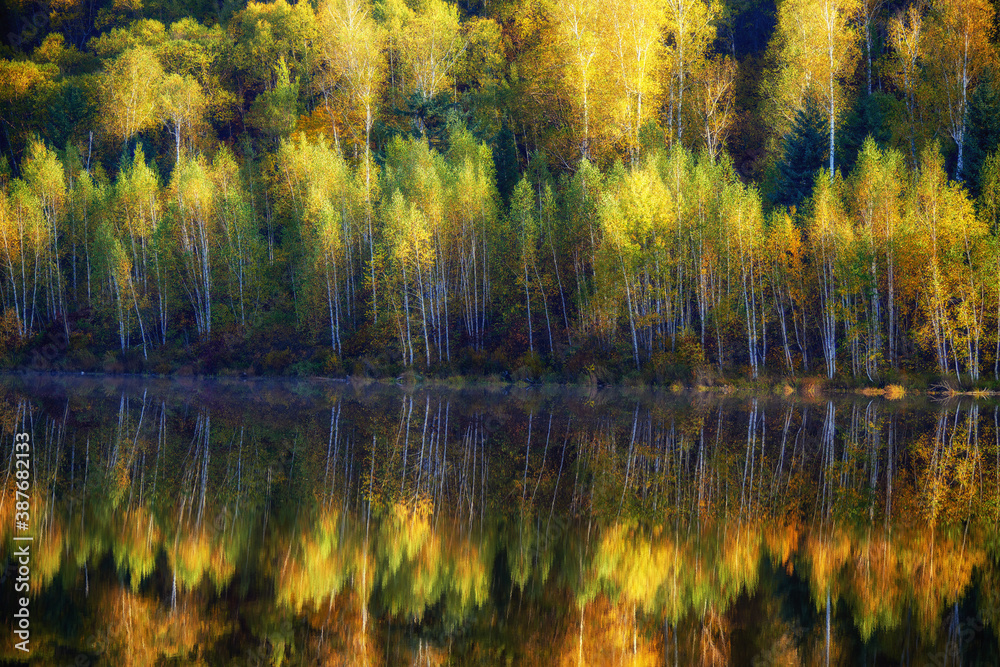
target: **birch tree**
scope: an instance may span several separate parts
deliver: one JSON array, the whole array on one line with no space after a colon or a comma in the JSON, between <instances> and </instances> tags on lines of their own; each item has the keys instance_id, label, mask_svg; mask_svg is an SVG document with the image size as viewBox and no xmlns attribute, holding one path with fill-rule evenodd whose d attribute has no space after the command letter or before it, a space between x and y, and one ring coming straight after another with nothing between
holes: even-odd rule
<instances>
[{"instance_id":1,"label":"birch tree","mask_svg":"<svg viewBox=\"0 0 1000 667\"><path fill-rule=\"evenodd\" d=\"M10 184L9 193L0 192L0 251L5 268L6 280L10 288L8 304L12 302L18 325L18 333L23 338L33 330L35 325L39 270L47 240L46 227L37 198L22 180L16 179Z\"/></svg>"},{"instance_id":2,"label":"birch tree","mask_svg":"<svg viewBox=\"0 0 1000 667\"><path fill-rule=\"evenodd\" d=\"M704 60L708 48L715 37L714 22L720 11L718 4L697 0L666 0L666 32L670 85L668 107L668 127L678 141L683 141L684 117L684 95L690 83L688 79Z\"/></svg>"},{"instance_id":3,"label":"birch tree","mask_svg":"<svg viewBox=\"0 0 1000 667\"><path fill-rule=\"evenodd\" d=\"M331 347L336 354L342 354L342 331L347 320L344 310L351 290L347 251L354 237L359 209L359 199L353 176L342 154L334 147L327 146L323 137L313 144L300 135L297 142L284 142L279 153L279 161L285 176L285 184L294 203L295 215L300 219L300 235L302 246L302 274L311 281L320 294L328 317Z\"/></svg>"},{"instance_id":4,"label":"birch tree","mask_svg":"<svg viewBox=\"0 0 1000 667\"><path fill-rule=\"evenodd\" d=\"M487 146L476 143L469 131L453 132L447 157L452 177L449 181L447 212L451 252L456 256L452 258L453 271L452 284L462 310L465 331L474 349L482 349L487 328L488 306L491 302L497 234L499 223L499 196L496 190L492 153Z\"/></svg>"},{"instance_id":5,"label":"birch tree","mask_svg":"<svg viewBox=\"0 0 1000 667\"><path fill-rule=\"evenodd\" d=\"M403 283L403 314L408 326L411 318L418 316L424 342L426 364L431 365L432 349L439 360L450 360L449 299L447 280L449 269L445 248L448 166L444 158L422 140L401 141L398 137L386 151L386 187L387 193L386 230L393 262ZM412 331L407 327L407 346L412 347Z\"/></svg>"},{"instance_id":6,"label":"birch tree","mask_svg":"<svg viewBox=\"0 0 1000 667\"><path fill-rule=\"evenodd\" d=\"M159 87L164 73L151 48L138 46L124 52L110 64L102 80L102 117L107 133L123 143L138 133L155 125L158 121Z\"/></svg>"},{"instance_id":7,"label":"birch tree","mask_svg":"<svg viewBox=\"0 0 1000 667\"><path fill-rule=\"evenodd\" d=\"M425 102L450 85L452 71L465 49L466 43L456 6L444 0L425 0L418 5L416 10L412 9L401 0L388 0L385 9L389 30L401 61L405 66L408 86Z\"/></svg>"},{"instance_id":8,"label":"birch tree","mask_svg":"<svg viewBox=\"0 0 1000 667\"><path fill-rule=\"evenodd\" d=\"M918 65L924 50L924 32L922 15L916 4L911 4L903 11L898 12L889 22L888 31L890 41L895 49L898 62L896 78L904 96L907 112L909 141L910 145L910 165L916 166L916 143L915 139L917 106L917 93L920 71Z\"/></svg>"},{"instance_id":9,"label":"birch tree","mask_svg":"<svg viewBox=\"0 0 1000 667\"><path fill-rule=\"evenodd\" d=\"M163 81L160 87L158 103L160 118L174 137L175 145L175 165L179 164L183 137L191 138L199 126L206 104L205 96L199 83L193 77L170 74Z\"/></svg>"},{"instance_id":10,"label":"birch tree","mask_svg":"<svg viewBox=\"0 0 1000 667\"><path fill-rule=\"evenodd\" d=\"M40 210L45 227L42 266L45 278L46 312L50 321L61 321L67 337L69 333L66 304L61 265L62 251L59 244L63 234L63 219L67 198L65 174L63 165L54 152L37 139L29 144L28 154L22 166L24 181L34 196Z\"/></svg>"},{"instance_id":11,"label":"birch tree","mask_svg":"<svg viewBox=\"0 0 1000 667\"><path fill-rule=\"evenodd\" d=\"M336 82L337 90L342 92L342 103L347 111L356 110L362 130L366 204L365 217L369 250L369 272L372 294L372 312L378 314L374 251L375 245L373 224L371 132L379 106L380 94L386 72L385 48L387 41L386 30L374 20L367 0L330 0L320 5L318 18L322 37L322 54L328 70L327 75Z\"/></svg>"},{"instance_id":12,"label":"birch tree","mask_svg":"<svg viewBox=\"0 0 1000 667\"><path fill-rule=\"evenodd\" d=\"M846 78L852 73L858 53L857 44L859 35L854 20L859 10L859 0L785 0L779 5L776 37L780 52L776 84L770 93L775 95L786 122L790 122L795 112L805 105L805 95L814 95L826 110L829 132L828 174L831 179L835 176L835 133L838 111L845 95Z\"/></svg>"},{"instance_id":13,"label":"birch tree","mask_svg":"<svg viewBox=\"0 0 1000 667\"><path fill-rule=\"evenodd\" d=\"M837 349L838 345L837 330L842 277L843 249L851 244L851 227L840 193L840 180L831 180L825 173L821 172L817 177L812 199L811 212L806 224L815 268L815 283L819 298L819 313L820 335L827 377L833 379L837 370Z\"/></svg>"},{"instance_id":14,"label":"birch tree","mask_svg":"<svg viewBox=\"0 0 1000 667\"><path fill-rule=\"evenodd\" d=\"M531 299L531 275L536 264L538 226L535 214L535 197L530 182L523 176L516 186L511 197L510 215L516 235L519 265L521 270L518 279L521 283L524 291L529 351L534 353Z\"/></svg>"},{"instance_id":15,"label":"birch tree","mask_svg":"<svg viewBox=\"0 0 1000 667\"><path fill-rule=\"evenodd\" d=\"M943 107L941 114L946 131L954 142L957 150L955 178L961 180L963 172L968 100L969 91L977 82L982 71L995 57L991 40L994 34L994 8L985 0L942 0L933 4L928 35L930 74L934 81L938 105Z\"/></svg>"},{"instance_id":16,"label":"birch tree","mask_svg":"<svg viewBox=\"0 0 1000 667\"><path fill-rule=\"evenodd\" d=\"M869 305L867 335L870 351L865 357L865 370L870 380L874 380L883 354L893 369L898 369L898 337L899 308L897 282L899 237L904 231L904 204L907 175L902 155L895 151L882 151L870 138L864 143L855 169L849 181L852 214L858 224L858 237L863 246L864 265L869 293L866 298Z\"/></svg>"},{"instance_id":17,"label":"birch tree","mask_svg":"<svg viewBox=\"0 0 1000 667\"><path fill-rule=\"evenodd\" d=\"M146 164L144 152L138 147L131 165L120 173L114 189L115 217L113 229L115 243L108 240L105 244L105 251L112 265L111 274L118 298L126 297L127 311L134 310L140 329L144 351L147 341L143 311L153 295L159 300L165 299L166 286L164 273L159 269L158 254L152 251L151 240L161 218L158 179L155 172ZM128 267L128 275L121 273L123 267ZM122 253L126 254L125 260L118 256Z\"/></svg>"},{"instance_id":18,"label":"birch tree","mask_svg":"<svg viewBox=\"0 0 1000 667\"><path fill-rule=\"evenodd\" d=\"M202 159L183 159L179 167L175 170L171 185L172 195L176 209L175 232L182 265L181 282L192 307L198 335L204 339L210 338L212 322L212 275L211 250L216 227L215 186L210 176L209 169Z\"/></svg>"},{"instance_id":19,"label":"birch tree","mask_svg":"<svg viewBox=\"0 0 1000 667\"><path fill-rule=\"evenodd\" d=\"M638 156L639 132L648 119L655 118L660 90L655 74L662 65L663 49L661 36L666 19L666 6L664 0L653 0L637 3L626 0L610 0L608 7L610 24L608 32L609 38L607 46L611 53L611 68L615 89L620 93L618 103L620 123L626 128L629 152L634 164Z\"/></svg>"},{"instance_id":20,"label":"birch tree","mask_svg":"<svg viewBox=\"0 0 1000 667\"><path fill-rule=\"evenodd\" d=\"M226 288L234 321L245 331L252 316L254 305L251 301L258 290L258 267L261 261L261 240L257 231L257 220L252 206L247 197L235 158L225 146L219 152L213 161L212 178L217 190L216 207L220 256L225 268Z\"/></svg>"},{"instance_id":21,"label":"birch tree","mask_svg":"<svg viewBox=\"0 0 1000 667\"><path fill-rule=\"evenodd\" d=\"M860 18L865 55L867 94L872 95L872 50L873 46L872 41L872 35L874 26L882 9L885 4L885 0L860 0Z\"/></svg>"},{"instance_id":22,"label":"birch tree","mask_svg":"<svg viewBox=\"0 0 1000 667\"><path fill-rule=\"evenodd\" d=\"M974 382L978 379L980 371L979 357L985 314L983 274L976 270L979 264L978 247L986 231L985 226L975 216L971 200L962 188L947 178L942 157L936 149L928 148L921 157L921 167L913 184L907 213L915 221L917 236L923 239L922 270L923 285L918 295L926 320L921 332L923 338L934 350L940 372L946 374L953 371L960 380L963 368Z\"/></svg>"},{"instance_id":23,"label":"birch tree","mask_svg":"<svg viewBox=\"0 0 1000 667\"><path fill-rule=\"evenodd\" d=\"M582 127L579 131L580 153L586 159L591 158L592 118L592 108L594 104L594 89L598 74L603 45L606 36L606 26L599 0L560 0L553 2L552 13L556 35L565 49L567 60L567 83L574 94L573 104L577 109Z\"/></svg>"},{"instance_id":24,"label":"birch tree","mask_svg":"<svg viewBox=\"0 0 1000 667\"><path fill-rule=\"evenodd\" d=\"M723 217L729 221L731 234L735 237L734 250L738 264L741 297L747 337L747 352L752 377L757 378L766 357L766 296L764 279L768 272L762 247L765 239L762 213L759 196L755 190L748 188L737 182L729 185L723 192Z\"/></svg>"},{"instance_id":25,"label":"birch tree","mask_svg":"<svg viewBox=\"0 0 1000 667\"><path fill-rule=\"evenodd\" d=\"M703 135L706 149L713 160L718 157L730 131L734 118L735 83L737 70L737 63L727 55L706 60L699 74L696 99L698 114L703 127Z\"/></svg>"}]
</instances>

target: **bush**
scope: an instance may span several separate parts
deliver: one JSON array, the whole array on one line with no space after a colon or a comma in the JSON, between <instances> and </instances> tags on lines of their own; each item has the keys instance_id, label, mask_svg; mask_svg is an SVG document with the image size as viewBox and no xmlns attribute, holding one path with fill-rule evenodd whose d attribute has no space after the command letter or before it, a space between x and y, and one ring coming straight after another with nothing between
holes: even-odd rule
<instances>
[{"instance_id":1,"label":"bush","mask_svg":"<svg viewBox=\"0 0 1000 667\"><path fill-rule=\"evenodd\" d=\"M293 361L293 355L291 351L287 349L281 350L273 350L267 353L263 360L263 369L267 372L275 374L280 374L284 372Z\"/></svg>"},{"instance_id":2,"label":"bush","mask_svg":"<svg viewBox=\"0 0 1000 667\"><path fill-rule=\"evenodd\" d=\"M92 351L88 349L81 349L71 351L68 356L69 361L72 368L84 371L97 371L101 366L100 361ZM169 372L169 368L166 372Z\"/></svg>"},{"instance_id":3,"label":"bush","mask_svg":"<svg viewBox=\"0 0 1000 667\"><path fill-rule=\"evenodd\" d=\"M124 372L124 365L115 352L110 350L105 353L102 363L102 366L105 373L118 374Z\"/></svg>"}]
</instances>

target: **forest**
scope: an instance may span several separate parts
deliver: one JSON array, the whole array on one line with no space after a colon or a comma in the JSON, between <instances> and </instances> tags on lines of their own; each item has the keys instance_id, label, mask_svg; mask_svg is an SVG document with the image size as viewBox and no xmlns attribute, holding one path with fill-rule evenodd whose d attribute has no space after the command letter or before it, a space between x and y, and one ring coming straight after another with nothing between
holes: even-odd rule
<instances>
[{"instance_id":1,"label":"forest","mask_svg":"<svg viewBox=\"0 0 1000 667\"><path fill-rule=\"evenodd\" d=\"M186 0L3 0L0 56L0 368L169 374L409 377L487 376L509 381L717 384L812 378L845 386L901 384L987 389L1000 387L1000 74L996 7L987 0L492 0L340 0L249 2Z\"/></svg>"}]
</instances>

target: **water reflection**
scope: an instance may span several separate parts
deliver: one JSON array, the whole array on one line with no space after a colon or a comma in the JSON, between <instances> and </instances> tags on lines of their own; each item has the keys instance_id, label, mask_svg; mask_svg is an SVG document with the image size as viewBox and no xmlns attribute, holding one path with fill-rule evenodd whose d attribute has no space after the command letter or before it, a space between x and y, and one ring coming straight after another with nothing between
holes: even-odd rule
<instances>
[{"instance_id":1,"label":"water reflection","mask_svg":"<svg viewBox=\"0 0 1000 667\"><path fill-rule=\"evenodd\" d=\"M9 470L14 432L28 430L34 443L33 513L36 535L33 660L40 664L71 664L80 654L99 664L755 664L996 664L1000 595L1000 422L997 405L966 400L937 403L872 400L680 399L653 395L492 390L430 391L323 384L178 383L46 378L8 381L0 394L0 427ZM8 474L0 515L6 561L12 549L12 479ZM0 659L18 659L7 642Z\"/></svg>"}]
</instances>

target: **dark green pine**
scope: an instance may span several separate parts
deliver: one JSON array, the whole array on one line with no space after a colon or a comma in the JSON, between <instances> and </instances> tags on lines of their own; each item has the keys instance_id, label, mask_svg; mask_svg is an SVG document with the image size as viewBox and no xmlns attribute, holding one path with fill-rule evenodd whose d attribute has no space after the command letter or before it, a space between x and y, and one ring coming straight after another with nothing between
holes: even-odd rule
<instances>
[{"instance_id":1,"label":"dark green pine","mask_svg":"<svg viewBox=\"0 0 1000 667\"><path fill-rule=\"evenodd\" d=\"M965 142L963 179L975 195L980 191L980 175L985 158L1000 145L1000 88L991 73L987 72L974 90L969 102Z\"/></svg>"},{"instance_id":2,"label":"dark green pine","mask_svg":"<svg viewBox=\"0 0 1000 667\"><path fill-rule=\"evenodd\" d=\"M881 147L886 147L893 138L887 120L893 115L895 106L900 106L899 101L887 93L875 92L870 95L860 95L848 114L838 134L837 167L841 173L846 174L852 170L865 139L870 136ZM898 113L904 113L900 109Z\"/></svg>"},{"instance_id":3,"label":"dark green pine","mask_svg":"<svg viewBox=\"0 0 1000 667\"><path fill-rule=\"evenodd\" d=\"M788 206L798 206L811 192L814 182L816 171L823 167L827 158L828 136L824 115L815 101L810 99L797 113L790 131L784 136L783 143L782 157L778 165L776 203Z\"/></svg>"},{"instance_id":4,"label":"dark green pine","mask_svg":"<svg viewBox=\"0 0 1000 667\"><path fill-rule=\"evenodd\" d=\"M520 174L514 134L505 120L494 140L493 151L494 164L496 172L497 188L504 202L508 201L510 195L520 176Z\"/></svg>"}]
</instances>

